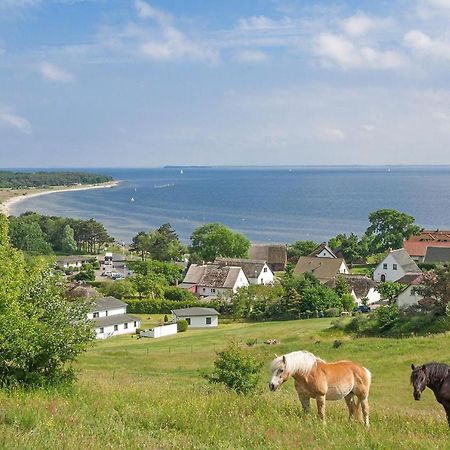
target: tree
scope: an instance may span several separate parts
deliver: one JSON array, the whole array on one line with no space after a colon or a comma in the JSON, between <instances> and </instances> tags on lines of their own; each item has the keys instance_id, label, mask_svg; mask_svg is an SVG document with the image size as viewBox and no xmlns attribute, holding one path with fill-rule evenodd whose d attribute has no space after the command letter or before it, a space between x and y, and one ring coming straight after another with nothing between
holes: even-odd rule
<instances>
[{"instance_id":1,"label":"tree","mask_svg":"<svg viewBox=\"0 0 450 450\"><path fill-rule=\"evenodd\" d=\"M63 233L63 234L61 242L61 248L64 253L68 254L72 254L76 252L77 248L76 242L74 238L74 230L68 224L64 226Z\"/></svg>"},{"instance_id":2,"label":"tree","mask_svg":"<svg viewBox=\"0 0 450 450\"><path fill-rule=\"evenodd\" d=\"M172 261L179 260L184 253L186 253L186 248L181 243L176 233L171 227L170 223L167 223L160 226L160 227L149 234L148 251L152 259L160 261Z\"/></svg>"},{"instance_id":3,"label":"tree","mask_svg":"<svg viewBox=\"0 0 450 450\"><path fill-rule=\"evenodd\" d=\"M361 258L366 255L364 255L362 240L360 241L357 235L353 233L349 235L343 234L339 234L333 238L329 240L329 246L334 249L339 249L343 256L346 261L351 264L356 260Z\"/></svg>"},{"instance_id":4,"label":"tree","mask_svg":"<svg viewBox=\"0 0 450 450\"><path fill-rule=\"evenodd\" d=\"M135 290L133 284L128 278L124 280L120 280L114 281L104 282L100 288L101 291L104 296L111 296L122 300L123 299L131 297L135 294Z\"/></svg>"},{"instance_id":5,"label":"tree","mask_svg":"<svg viewBox=\"0 0 450 450\"><path fill-rule=\"evenodd\" d=\"M367 229L366 236L371 238L370 249L371 253L379 253L391 249L397 249L403 247L403 241L411 236L420 232L420 227L414 225L415 219L408 214L391 209L380 209L369 214L369 219L370 225Z\"/></svg>"},{"instance_id":6,"label":"tree","mask_svg":"<svg viewBox=\"0 0 450 450\"><path fill-rule=\"evenodd\" d=\"M140 298L146 297L148 296L154 299L163 297L165 288L167 287L167 281L162 275L153 273L149 273L145 275L137 273L129 278L129 279Z\"/></svg>"},{"instance_id":7,"label":"tree","mask_svg":"<svg viewBox=\"0 0 450 450\"><path fill-rule=\"evenodd\" d=\"M10 239L13 246L31 255L46 255L52 253L52 248L46 241L42 230L37 222L31 221L21 218L16 218L11 221L11 237Z\"/></svg>"},{"instance_id":8,"label":"tree","mask_svg":"<svg viewBox=\"0 0 450 450\"><path fill-rule=\"evenodd\" d=\"M345 293L341 298L342 306L345 311L351 311L357 306L355 301L353 297L350 293Z\"/></svg>"},{"instance_id":9,"label":"tree","mask_svg":"<svg viewBox=\"0 0 450 450\"><path fill-rule=\"evenodd\" d=\"M417 292L424 297L427 297L433 299L433 304L437 314L443 315L446 314L448 315L450 311L450 265L438 266L432 270L424 272L422 282L416 289Z\"/></svg>"},{"instance_id":10,"label":"tree","mask_svg":"<svg viewBox=\"0 0 450 450\"><path fill-rule=\"evenodd\" d=\"M143 231L142 231L132 238L132 242L130 246L130 251L135 252L140 254L142 262L143 260L144 262L149 251L150 238L149 238L148 234Z\"/></svg>"},{"instance_id":11,"label":"tree","mask_svg":"<svg viewBox=\"0 0 450 450\"><path fill-rule=\"evenodd\" d=\"M177 265L169 263L152 260L147 260L147 261L135 263L133 267L135 273L140 274L146 276L150 274L155 274L160 275L165 278L166 284L171 285L175 285L182 280L182 268Z\"/></svg>"},{"instance_id":12,"label":"tree","mask_svg":"<svg viewBox=\"0 0 450 450\"><path fill-rule=\"evenodd\" d=\"M244 258L248 255L248 251L250 247L250 242L246 237L241 234L234 232L225 226L219 223L211 223L199 227L191 234L191 251L197 259L205 261L213 261L218 257Z\"/></svg>"},{"instance_id":13,"label":"tree","mask_svg":"<svg viewBox=\"0 0 450 450\"><path fill-rule=\"evenodd\" d=\"M382 298L389 300L389 303L392 303L397 296L407 287L400 283L389 281L381 282L377 284L376 290L381 294Z\"/></svg>"},{"instance_id":14,"label":"tree","mask_svg":"<svg viewBox=\"0 0 450 450\"><path fill-rule=\"evenodd\" d=\"M347 280L341 275L337 277L334 290L338 296L342 299L345 295L349 294L349 286Z\"/></svg>"},{"instance_id":15,"label":"tree","mask_svg":"<svg viewBox=\"0 0 450 450\"><path fill-rule=\"evenodd\" d=\"M0 216L1 243L0 248L0 314L0 385L39 385L52 384L73 379L74 373L70 365L87 347L90 341L94 339L87 316L88 307L83 303L65 301L60 280L42 261L37 260L33 266L26 266L22 252L13 249L5 236L5 223L4 216Z\"/></svg>"},{"instance_id":16,"label":"tree","mask_svg":"<svg viewBox=\"0 0 450 450\"><path fill-rule=\"evenodd\" d=\"M307 256L313 252L317 248L318 244L316 242L309 240L298 240L292 244L287 246L287 253L288 259L297 259L302 256Z\"/></svg>"}]
</instances>

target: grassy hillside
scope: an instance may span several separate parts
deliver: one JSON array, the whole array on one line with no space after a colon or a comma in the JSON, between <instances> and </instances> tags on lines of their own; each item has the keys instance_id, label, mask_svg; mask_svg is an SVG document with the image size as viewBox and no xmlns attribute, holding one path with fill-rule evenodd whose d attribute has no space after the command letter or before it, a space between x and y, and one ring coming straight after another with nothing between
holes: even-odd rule
<instances>
[{"instance_id":1,"label":"grassy hillside","mask_svg":"<svg viewBox=\"0 0 450 450\"><path fill-rule=\"evenodd\" d=\"M79 362L80 378L75 388L65 391L0 393L0 448L145 448L149 449L192 448L260 448L407 449L450 448L450 436L442 407L435 402L431 391L427 391L420 402L414 402L409 382L410 364L435 360L450 362L449 337L442 335L432 337L397 340L385 339L354 339L338 337L344 343L338 348L333 348L333 342L337 337L328 333L329 319L299 321L225 325L216 330L195 330L159 340L136 339L129 336L113 338L96 344ZM308 417L303 415L291 381L274 394L267 390L269 364L274 355L304 348L328 360L350 358L368 367L373 372L373 384L370 398L372 427L368 431L359 423L349 423L344 402L328 402L328 423L322 426L314 414ZM211 369L216 351L222 349L233 337L245 343L249 339L258 338L258 344L250 349L266 361L258 392L248 397L240 397L217 386L210 386L201 375ZM280 339L278 346L266 346L260 342L269 338ZM149 320L157 323L160 317L153 317Z\"/></svg>"}]
</instances>

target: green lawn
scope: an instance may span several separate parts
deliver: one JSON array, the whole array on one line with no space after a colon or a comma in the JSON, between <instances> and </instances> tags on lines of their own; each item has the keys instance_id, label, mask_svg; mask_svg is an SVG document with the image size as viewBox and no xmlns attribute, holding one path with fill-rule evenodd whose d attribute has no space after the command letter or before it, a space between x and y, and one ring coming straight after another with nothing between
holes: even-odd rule
<instances>
[{"instance_id":1,"label":"green lawn","mask_svg":"<svg viewBox=\"0 0 450 450\"><path fill-rule=\"evenodd\" d=\"M450 363L449 335L398 340L384 339L355 339L334 336L328 330L330 319L313 319L300 321L224 325L214 330L196 330L157 340L144 339L128 336L112 338L97 343L79 362L79 381L73 388L63 391L49 391L0 393L0 448L76 448L163 449L178 448L247 449L251 448L378 449L421 449L450 448L450 435L443 410L435 401L431 391L425 392L421 402L414 402L409 382L410 364L437 360ZM373 372L373 384L370 398L372 427L367 431L360 423L349 423L344 402L328 402L328 422L323 426L314 415L303 416L291 381L275 394L267 390L269 363L276 355L299 349L307 349L327 360L352 359L368 367ZM266 363L257 392L249 397L241 397L218 386L209 385L202 375L210 370L216 353L233 338L244 342L255 337L259 342L249 350L261 357ZM161 316L143 315L144 326L157 324ZM269 338L279 339L280 345L268 346L261 342ZM343 341L339 348L332 348L335 338Z\"/></svg>"}]
</instances>

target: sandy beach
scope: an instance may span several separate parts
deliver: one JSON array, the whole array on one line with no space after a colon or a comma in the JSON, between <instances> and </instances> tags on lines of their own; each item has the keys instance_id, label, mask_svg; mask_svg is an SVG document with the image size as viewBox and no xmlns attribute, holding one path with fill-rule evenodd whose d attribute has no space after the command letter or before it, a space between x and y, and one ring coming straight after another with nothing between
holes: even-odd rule
<instances>
[{"instance_id":1,"label":"sandy beach","mask_svg":"<svg viewBox=\"0 0 450 450\"><path fill-rule=\"evenodd\" d=\"M10 217L11 213L12 207L18 203L34 197L56 193L72 191L111 188L117 186L121 181L113 181L111 182L97 184L73 186L69 187L55 187L52 189L28 189L24 191L19 190L15 191L13 190L9 191L12 195L11 197L6 199L3 203L0 204L0 212Z\"/></svg>"}]
</instances>

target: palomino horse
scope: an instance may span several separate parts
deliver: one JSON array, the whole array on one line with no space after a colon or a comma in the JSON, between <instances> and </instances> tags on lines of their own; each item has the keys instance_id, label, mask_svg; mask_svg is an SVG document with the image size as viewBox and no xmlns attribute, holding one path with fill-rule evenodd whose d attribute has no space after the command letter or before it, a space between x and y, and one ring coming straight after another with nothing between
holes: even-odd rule
<instances>
[{"instance_id":1,"label":"palomino horse","mask_svg":"<svg viewBox=\"0 0 450 450\"><path fill-rule=\"evenodd\" d=\"M450 426L450 368L447 364L433 363L429 363L424 365L416 367L412 363L411 367L412 371L411 378L411 382L413 385L413 395L415 400L420 400L421 394L426 387L429 387L434 393L436 400L443 405L446 412L449 428Z\"/></svg>"},{"instance_id":2,"label":"palomino horse","mask_svg":"<svg viewBox=\"0 0 450 450\"><path fill-rule=\"evenodd\" d=\"M365 425L369 427L369 411L368 398L371 381L371 374L369 370L350 361L340 361L328 363L307 351L297 351L273 359L271 369L272 373L269 388L273 391L277 390L280 386L292 376L295 381L295 387L305 412L310 412L310 398L316 398L319 418L325 420L325 400L336 400L345 399L349 412L349 418L356 417L361 405ZM354 400L355 395L358 401Z\"/></svg>"}]
</instances>

